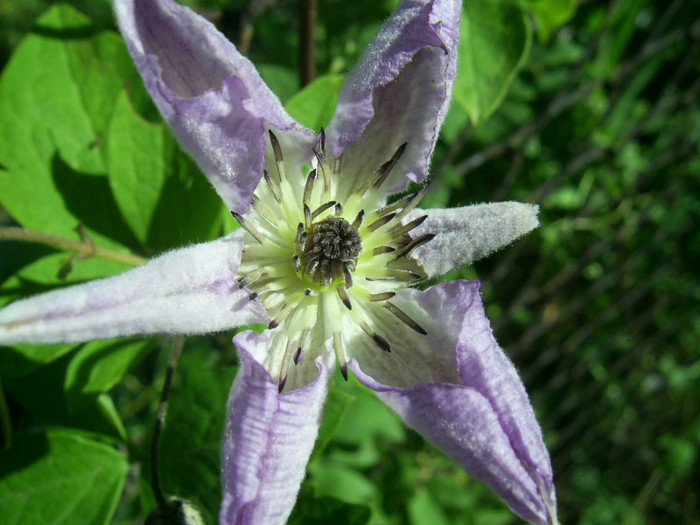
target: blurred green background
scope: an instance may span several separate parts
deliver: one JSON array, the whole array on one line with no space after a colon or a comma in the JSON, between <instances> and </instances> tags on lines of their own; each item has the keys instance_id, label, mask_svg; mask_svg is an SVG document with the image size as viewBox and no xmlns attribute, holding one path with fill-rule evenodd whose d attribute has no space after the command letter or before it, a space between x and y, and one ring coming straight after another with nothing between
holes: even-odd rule
<instances>
[{"instance_id":1,"label":"blurred green background","mask_svg":"<svg viewBox=\"0 0 700 525\"><path fill-rule=\"evenodd\" d=\"M437 207L506 200L540 203L542 227L506 249L448 277L479 279L497 338L520 371L542 425L554 464L561 523L610 524L700 523L700 471L697 454L700 437L700 106L700 4L693 0L543 1L467 1L460 60L477 64L457 78L454 102L432 161L432 189L423 205ZM58 459L99 452L112 490L85 498L95 507L94 522L140 523L153 502L148 486L148 443L170 347L181 342L168 340L53 347L2 355L0 369L5 450L0 457L0 515L23 503L50 508L54 497L72 498L92 469L68 462L61 469L42 461L49 449ZM314 454L292 523L506 524L519 522L495 496L410 430L358 385L340 380L331 394L319 448ZM176 376L161 455L165 491L194 500L211 522L218 506L218 447L225 401L235 370L235 353L228 333L217 337L188 339ZM299 90L299 4L291 1L190 1L247 53L291 112L313 125L324 120L324 111L296 94ZM396 4L391 1L327 1L319 2L315 39L316 69L323 89L337 92L338 84ZM61 283L56 270L63 267L70 283L121 269L96 267L39 245L5 241L0 244L0 302ZM217 208L194 229L182 225L174 236L129 233L126 225L90 225L94 234L144 256L230 228ZM0 65L5 66L25 35L52 35L32 29L35 20L55 3L36 0L0 0ZM177 176L199 200L211 197L189 160L165 137L163 150ZM115 29L109 1L77 0L68 3L93 21L78 39ZM131 69L125 72L134 112L151 120L158 118ZM49 167L69 180L78 165L59 147ZM29 225L37 209L11 213L0 208L0 225ZM46 514L35 514L9 523L51 523ZM48 480L55 484L35 501L28 493ZM0 183L14 163L0 153ZM107 379L95 378L95 359L111 371ZM0 139L19 158L7 125ZM93 46L102 59L113 44L109 39ZM113 67L118 70L123 51L116 50ZM67 471L84 473L63 483ZM0 120L11 118L9 102Z\"/></svg>"}]
</instances>

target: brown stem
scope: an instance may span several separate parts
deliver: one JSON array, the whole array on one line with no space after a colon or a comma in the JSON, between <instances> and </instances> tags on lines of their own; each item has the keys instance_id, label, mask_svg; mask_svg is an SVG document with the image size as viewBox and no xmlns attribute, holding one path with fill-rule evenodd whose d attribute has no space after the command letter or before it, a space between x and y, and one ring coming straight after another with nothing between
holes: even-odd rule
<instances>
[{"instance_id":1,"label":"brown stem","mask_svg":"<svg viewBox=\"0 0 700 525\"><path fill-rule=\"evenodd\" d=\"M38 243L52 246L61 249L75 252L80 256L84 258L96 257L115 261L134 266L138 266L148 261L146 259L130 253L121 252L97 246L89 239L81 241L70 239L56 235L17 227L0 227L0 240L9 240Z\"/></svg>"},{"instance_id":2,"label":"brown stem","mask_svg":"<svg viewBox=\"0 0 700 525\"><path fill-rule=\"evenodd\" d=\"M316 0L300 0L300 44L299 48L300 72L300 76L301 86L304 87L313 81L316 75L315 62L315 28L317 16L317 5Z\"/></svg>"}]
</instances>

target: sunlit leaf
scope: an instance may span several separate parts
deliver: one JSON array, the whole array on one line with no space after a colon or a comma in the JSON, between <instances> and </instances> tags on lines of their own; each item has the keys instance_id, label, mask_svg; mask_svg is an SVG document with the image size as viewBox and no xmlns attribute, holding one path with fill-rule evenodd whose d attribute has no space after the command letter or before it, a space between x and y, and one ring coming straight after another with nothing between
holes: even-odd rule
<instances>
[{"instance_id":1,"label":"sunlit leaf","mask_svg":"<svg viewBox=\"0 0 700 525\"><path fill-rule=\"evenodd\" d=\"M56 430L46 433L25 433L18 437L10 450L0 452L0 514L4 525L43 525L49 523L89 523L94 524L109 523L113 515L122 492L129 466L125 455L108 445L62 430Z\"/></svg>"},{"instance_id":2,"label":"sunlit leaf","mask_svg":"<svg viewBox=\"0 0 700 525\"><path fill-rule=\"evenodd\" d=\"M319 77L297 94L286 104L286 108L290 115L304 125L314 130L318 131L329 123L335 111L338 99L339 92L344 79L342 75L327 75Z\"/></svg>"},{"instance_id":3,"label":"sunlit leaf","mask_svg":"<svg viewBox=\"0 0 700 525\"><path fill-rule=\"evenodd\" d=\"M513 3L506 0L471 0L465 10L460 24L461 38L459 45L458 73L455 82L454 98L456 102L464 107L474 124L478 125L489 117L505 97L510 84L527 57L531 43L531 29L523 12Z\"/></svg>"},{"instance_id":4,"label":"sunlit leaf","mask_svg":"<svg viewBox=\"0 0 700 525\"><path fill-rule=\"evenodd\" d=\"M0 164L7 170L0 172L0 201L15 219L28 228L67 235L81 222L91 218L80 211L104 215L103 203L93 200L104 197L93 192L104 169L102 151L107 123L117 96L133 68L123 43L114 32L101 32L86 18L68 6L55 6L39 19L32 32L20 44L0 78ZM111 233L87 227L100 242L112 243L108 240ZM83 174L82 184L75 184L73 174Z\"/></svg>"}]
</instances>

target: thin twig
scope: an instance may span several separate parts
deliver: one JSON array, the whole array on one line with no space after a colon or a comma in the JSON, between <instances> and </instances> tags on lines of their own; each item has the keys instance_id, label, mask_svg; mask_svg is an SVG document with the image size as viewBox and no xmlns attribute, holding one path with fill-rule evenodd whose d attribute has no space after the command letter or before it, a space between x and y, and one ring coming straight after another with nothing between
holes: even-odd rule
<instances>
[{"instance_id":1,"label":"thin twig","mask_svg":"<svg viewBox=\"0 0 700 525\"><path fill-rule=\"evenodd\" d=\"M0 227L0 240L10 240L43 244L69 251L76 252L80 257L85 258L95 257L123 263L134 266L138 266L147 262L147 259L130 253L121 252L98 246L88 239L84 241L79 241L52 234L16 227Z\"/></svg>"},{"instance_id":2,"label":"thin twig","mask_svg":"<svg viewBox=\"0 0 700 525\"><path fill-rule=\"evenodd\" d=\"M315 30L317 15L317 5L316 0L301 0L300 5L300 42L299 49L300 75L301 87L305 86L312 82L316 76L315 61Z\"/></svg>"},{"instance_id":3,"label":"thin twig","mask_svg":"<svg viewBox=\"0 0 700 525\"><path fill-rule=\"evenodd\" d=\"M185 337L178 337L174 343L170 355L164 384L160 402L158 408L157 417L155 422L151 447L151 482L154 495L159 508L163 508L167 507L167 500L161 486L159 467L159 451L162 431L164 426L167 413L169 393L170 393L173 375L184 346L185 341Z\"/></svg>"}]
</instances>

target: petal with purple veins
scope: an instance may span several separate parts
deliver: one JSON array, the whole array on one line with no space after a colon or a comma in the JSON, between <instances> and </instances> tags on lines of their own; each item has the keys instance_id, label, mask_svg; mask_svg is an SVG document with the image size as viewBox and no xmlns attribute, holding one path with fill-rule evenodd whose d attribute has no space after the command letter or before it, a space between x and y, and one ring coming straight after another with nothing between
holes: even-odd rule
<instances>
[{"instance_id":1,"label":"petal with purple veins","mask_svg":"<svg viewBox=\"0 0 700 525\"><path fill-rule=\"evenodd\" d=\"M149 92L180 143L196 160L229 208L239 213L246 213L251 197L263 173L267 140L266 130L271 127L294 135L296 146L310 154L316 139L314 134L294 121L283 108L279 100L263 81L250 61L241 55L235 48L211 23L188 8L168 0L123 0L116 3L116 13L122 33Z\"/></svg>"},{"instance_id":2,"label":"petal with purple veins","mask_svg":"<svg viewBox=\"0 0 700 525\"><path fill-rule=\"evenodd\" d=\"M124 336L159 334L196 334L220 331L247 324L266 321L268 317L263 307L256 301L250 301L248 292L240 287L235 279L243 246L241 230L215 241L169 252L123 274L82 284L17 301L0 310L0 344L73 342Z\"/></svg>"},{"instance_id":3,"label":"petal with purple veins","mask_svg":"<svg viewBox=\"0 0 700 525\"><path fill-rule=\"evenodd\" d=\"M425 329L427 335L408 339L397 337L389 331L384 333L398 359L381 354L375 359L352 359L350 366L361 382L372 389L411 426L463 466L470 474L491 486L518 515L533 523L548 524L556 522L555 499L550 462L539 427L523 386L512 364L494 340L480 299L478 282L456 281L435 286L425 291L404 290L392 300ZM393 366L381 366L376 360L395 359ZM459 369L459 377L450 373L450 367ZM424 348L433 348L432 357Z\"/></svg>"},{"instance_id":4,"label":"petal with purple veins","mask_svg":"<svg viewBox=\"0 0 700 525\"><path fill-rule=\"evenodd\" d=\"M293 508L318 432L329 381L333 371L333 356L328 352L317 360L319 371L315 380L303 388L279 394L277 382L252 355L262 353L269 342L269 337L248 331L236 336L235 342L240 350L241 366L231 391L222 454L222 463L224 495L219 519L221 524L284 524Z\"/></svg>"},{"instance_id":5,"label":"petal with purple veins","mask_svg":"<svg viewBox=\"0 0 700 525\"><path fill-rule=\"evenodd\" d=\"M387 160L404 142L409 145L386 184L386 190L391 193L403 190L408 183L408 179L419 182L426 176L428 164L451 97L457 57L456 53L461 7L461 0L404 0L382 28L365 52L359 63L349 75L341 91L337 110L328 128L328 140L330 155L337 156L344 152L342 168L347 177L354 178L370 173Z\"/></svg>"}]
</instances>

